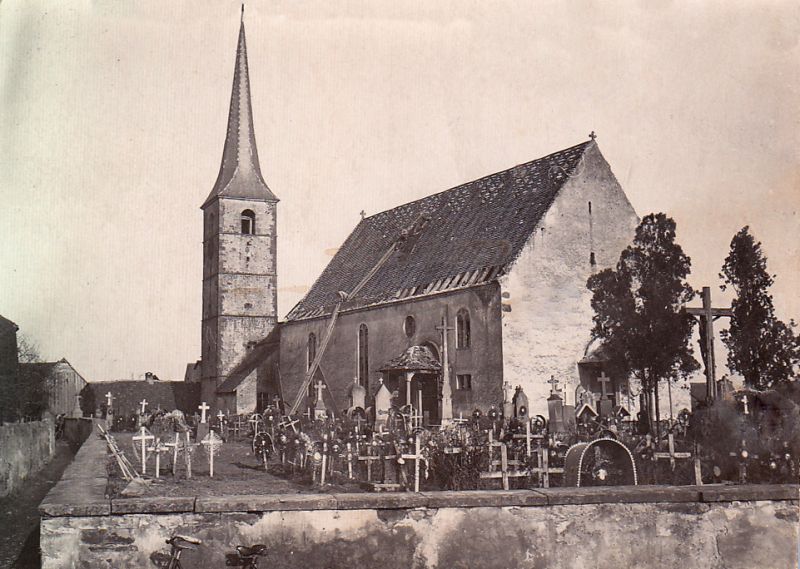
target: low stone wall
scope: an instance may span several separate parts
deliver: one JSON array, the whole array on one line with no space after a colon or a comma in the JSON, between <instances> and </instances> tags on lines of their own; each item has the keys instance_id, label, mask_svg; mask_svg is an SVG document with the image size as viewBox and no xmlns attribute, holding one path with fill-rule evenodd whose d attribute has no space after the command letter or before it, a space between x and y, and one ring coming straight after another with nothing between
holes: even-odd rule
<instances>
[{"instance_id":1,"label":"low stone wall","mask_svg":"<svg viewBox=\"0 0 800 569\"><path fill-rule=\"evenodd\" d=\"M22 480L41 469L53 455L55 449L54 426L52 420L46 419L38 422L4 424L0 426L0 497L5 496L17 489Z\"/></svg>"},{"instance_id":2,"label":"low stone wall","mask_svg":"<svg viewBox=\"0 0 800 569\"><path fill-rule=\"evenodd\" d=\"M237 545L267 544L270 554L260 565L272 568L503 568L555 569L581 567L776 568L797 568L798 489L796 485L748 486L564 488L509 491L438 492L391 494L316 494L108 499L104 497L105 478L86 464L105 465L103 441L91 436L61 480L42 503L41 549L44 568L158 567L168 554L167 538L177 532L204 540L198 551L186 551L184 567L221 568Z\"/></svg>"}]
</instances>

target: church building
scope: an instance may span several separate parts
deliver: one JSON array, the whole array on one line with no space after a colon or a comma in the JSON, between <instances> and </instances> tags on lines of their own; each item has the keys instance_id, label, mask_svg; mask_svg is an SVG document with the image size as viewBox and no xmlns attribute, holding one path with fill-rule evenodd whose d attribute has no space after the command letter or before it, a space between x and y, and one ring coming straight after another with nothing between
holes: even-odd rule
<instances>
[{"instance_id":1,"label":"church building","mask_svg":"<svg viewBox=\"0 0 800 569\"><path fill-rule=\"evenodd\" d=\"M638 218L592 135L589 140L520 165L362 219L305 296L279 324L276 315L275 222L277 200L261 176L253 129L244 28L241 24L227 136L219 178L205 204L202 376L204 399L224 410L247 412L278 399L299 414L323 405L327 412L339 413L352 404L353 392L366 393L366 406L384 384L398 405L411 404L428 425L493 405L500 407L509 390L521 386L529 398L531 413L545 413L555 379L565 391L600 391L596 378L603 369L589 349L592 314L586 280L592 273L614 265L633 236Z\"/></svg>"}]
</instances>

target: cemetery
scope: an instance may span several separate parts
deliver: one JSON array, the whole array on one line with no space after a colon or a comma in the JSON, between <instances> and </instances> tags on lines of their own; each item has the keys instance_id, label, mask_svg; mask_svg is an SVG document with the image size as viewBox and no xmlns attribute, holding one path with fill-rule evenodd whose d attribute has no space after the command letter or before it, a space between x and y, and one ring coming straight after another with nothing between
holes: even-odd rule
<instances>
[{"instance_id":1,"label":"cemetery","mask_svg":"<svg viewBox=\"0 0 800 569\"><path fill-rule=\"evenodd\" d=\"M639 423L604 406L564 409L553 379L548 416L527 417L528 401L519 388L500 405L437 427L423 427L414 407L382 406L382 395L373 407L352 406L339 416L310 407L302 417L283 415L281 401L249 416L210 415L202 402L196 416L160 411L149 413L145 402L132 430L113 430L113 411L104 419L95 419L96 435L89 438L60 482L41 505L43 567L166 566L169 550L166 541L180 535L203 542L181 553L189 566L214 567L247 562L234 548L263 546L270 567L325 567L328 555L345 563L364 562L366 566L419 567L568 567L574 560L559 562L558 547L589 543L598 548L612 532L635 534L637 546L592 553L591 558L635 566L635 555L677 564L681 547L696 554L703 567L745 567L765 552L783 550L791 557L797 534L796 436L790 436L798 406L789 402L797 394L729 393L701 412L685 412L659 426L660 435L639 434Z\"/></svg>"}]
</instances>

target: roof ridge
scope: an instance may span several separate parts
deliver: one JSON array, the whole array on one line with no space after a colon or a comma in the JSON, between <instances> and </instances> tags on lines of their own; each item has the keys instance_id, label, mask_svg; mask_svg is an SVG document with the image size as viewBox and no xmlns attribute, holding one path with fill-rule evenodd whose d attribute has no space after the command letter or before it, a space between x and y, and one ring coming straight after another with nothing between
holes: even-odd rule
<instances>
[{"instance_id":1,"label":"roof ridge","mask_svg":"<svg viewBox=\"0 0 800 569\"><path fill-rule=\"evenodd\" d=\"M408 206L449 192L470 184L475 183L488 178L510 172L518 168L528 166L556 155L567 152L582 146L586 147L595 142L590 140L563 149L529 161L520 163L502 170L481 176L481 177L470 180L440 191L398 205L365 217L362 221L366 221L372 218L394 210L400 207Z\"/></svg>"}]
</instances>

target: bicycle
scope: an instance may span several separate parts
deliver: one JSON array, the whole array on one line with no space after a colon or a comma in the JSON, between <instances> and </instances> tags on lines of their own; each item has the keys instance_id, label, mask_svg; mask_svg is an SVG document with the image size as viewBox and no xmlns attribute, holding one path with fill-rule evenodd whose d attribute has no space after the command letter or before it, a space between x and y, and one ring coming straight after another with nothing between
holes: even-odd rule
<instances>
[{"instance_id":1,"label":"bicycle","mask_svg":"<svg viewBox=\"0 0 800 569\"><path fill-rule=\"evenodd\" d=\"M186 536L178 535L176 534L165 542L171 546L170 558L168 563L164 569L183 569L180 560L182 552L187 549L196 550L198 545L202 544L202 541L198 539Z\"/></svg>"},{"instance_id":2,"label":"bicycle","mask_svg":"<svg viewBox=\"0 0 800 569\"><path fill-rule=\"evenodd\" d=\"M258 557L267 556L267 546L262 544L258 544L250 547L240 545L236 547L237 553L226 555L226 566L232 566L241 567L244 569L258 569Z\"/></svg>"}]
</instances>

